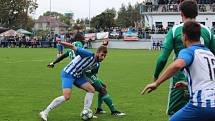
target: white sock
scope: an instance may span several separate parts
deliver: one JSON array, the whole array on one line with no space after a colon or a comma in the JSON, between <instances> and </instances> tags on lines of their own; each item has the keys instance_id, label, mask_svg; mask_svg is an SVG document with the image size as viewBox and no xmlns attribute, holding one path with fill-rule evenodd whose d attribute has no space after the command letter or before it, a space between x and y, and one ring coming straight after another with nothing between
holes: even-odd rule
<instances>
[{"instance_id":1,"label":"white sock","mask_svg":"<svg viewBox=\"0 0 215 121\"><path fill-rule=\"evenodd\" d=\"M90 109L92 102L94 93L89 93L88 91L85 96L84 103L84 109Z\"/></svg>"},{"instance_id":2,"label":"white sock","mask_svg":"<svg viewBox=\"0 0 215 121\"><path fill-rule=\"evenodd\" d=\"M65 100L64 96L60 96L60 97L55 98L44 111L47 115L51 110L52 110L57 107L65 101Z\"/></svg>"}]
</instances>

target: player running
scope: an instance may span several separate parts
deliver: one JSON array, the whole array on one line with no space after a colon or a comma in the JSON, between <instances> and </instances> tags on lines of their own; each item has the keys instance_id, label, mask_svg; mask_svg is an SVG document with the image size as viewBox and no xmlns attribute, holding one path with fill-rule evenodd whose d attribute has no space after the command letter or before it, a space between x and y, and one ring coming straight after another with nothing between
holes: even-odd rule
<instances>
[{"instance_id":1,"label":"player running","mask_svg":"<svg viewBox=\"0 0 215 121\"><path fill-rule=\"evenodd\" d=\"M154 82L146 86L142 93L148 92L148 93L154 90L161 84L166 80L182 69L183 69L186 74L188 78L188 87L190 95L189 103L173 115L168 121L215 121L215 64L215 57L213 53L202 45L200 41L201 26L197 22L189 21L184 24L183 29L183 42L186 48L180 51L177 59L171 64L167 68L161 76ZM175 87L184 87L186 86L184 82L177 82Z\"/></svg>"},{"instance_id":2,"label":"player running","mask_svg":"<svg viewBox=\"0 0 215 121\"><path fill-rule=\"evenodd\" d=\"M123 116L127 114L121 112L117 110L113 104L111 97L109 94L106 89L106 85L101 80L97 78L97 74L99 70L100 65L99 63L94 66L90 68L87 69L84 73L84 74L86 78L91 84L95 89L98 93L99 91L98 98L98 102L96 112L95 114L101 114L106 113L102 108L102 103L105 102L105 103L109 108L111 112L111 115L116 116ZM48 67L53 68L55 64L59 63L59 62L68 57L70 57L71 60L75 58L77 54L74 51L70 49L68 49L65 53L54 61L49 64L48 63ZM81 42L78 41L73 43L74 46L83 48L83 46ZM108 41L106 40L104 40L102 46L106 46L108 45Z\"/></svg>"}]
</instances>

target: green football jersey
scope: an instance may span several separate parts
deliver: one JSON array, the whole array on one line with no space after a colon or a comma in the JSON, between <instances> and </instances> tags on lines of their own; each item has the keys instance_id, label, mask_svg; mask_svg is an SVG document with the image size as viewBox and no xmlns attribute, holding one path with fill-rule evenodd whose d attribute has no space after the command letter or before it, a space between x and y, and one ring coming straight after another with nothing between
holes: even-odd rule
<instances>
[{"instance_id":1,"label":"green football jersey","mask_svg":"<svg viewBox=\"0 0 215 121\"><path fill-rule=\"evenodd\" d=\"M162 50L158 59L154 75L155 78L159 78L158 77L160 73L163 69L165 66L169 56L170 56L171 52L174 51L175 57L176 58L178 57L179 51L183 49L184 47L182 40L182 31L183 23L178 25L177 25L170 29L167 34L165 38L163 46L163 50ZM215 54L215 40L213 35L210 30L206 26L202 25L201 26L201 39L200 39L202 44L203 44L208 48Z\"/></svg>"},{"instance_id":2,"label":"green football jersey","mask_svg":"<svg viewBox=\"0 0 215 121\"><path fill-rule=\"evenodd\" d=\"M158 59L154 75L155 78L158 78L162 70L163 70L172 51L174 51L175 56L174 59L176 59L177 58L179 53L184 47L182 40L182 32L183 22L182 24L174 26L173 28L169 30L165 38L163 46L163 49L160 54ZM172 115L180 109L187 103L189 99L187 95L187 91L185 90L178 90L174 88L175 83L179 81L187 81L187 80L182 71L179 71L171 78L170 83L170 90L168 102L167 113L168 115ZM207 47L215 54L215 42L214 37L210 30L206 27L203 25L201 25L201 43L205 45Z\"/></svg>"},{"instance_id":3,"label":"green football jersey","mask_svg":"<svg viewBox=\"0 0 215 121\"><path fill-rule=\"evenodd\" d=\"M75 52L73 50L69 49L67 49L67 51L63 54L65 54L70 57L71 60L75 58L76 56Z\"/></svg>"},{"instance_id":4,"label":"green football jersey","mask_svg":"<svg viewBox=\"0 0 215 121\"><path fill-rule=\"evenodd\" d=\"M71 60L75 58L76 57L76 53L72 50L70 49L66 49L68 50L64 53L66 57L67 56L71 56L70 57ZM77 47L83 48L83 44L79 41L75 41L77 42L73 42L72 44Z\"/></svg>"}]
</instances>

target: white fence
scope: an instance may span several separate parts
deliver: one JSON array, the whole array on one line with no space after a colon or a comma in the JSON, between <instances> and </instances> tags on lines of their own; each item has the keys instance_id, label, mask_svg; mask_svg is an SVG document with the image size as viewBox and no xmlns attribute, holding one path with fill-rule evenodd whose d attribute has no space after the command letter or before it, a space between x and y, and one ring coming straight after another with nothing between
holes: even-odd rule
<instances>
[{"instance_id":1,"label":"white fence","mask_svg":"<svg viewBox=\"0 0 215 121\"><path fill-rule=\"evenodd\" d=\"M109 48L124 49L151 49L152 45L152 42L150 41L128 41L116 40L112 41L110 40L108 47ZM92 48L97 48L101 45L101 41L97 41L92 43Z\"/></svg>"}]
</instances>

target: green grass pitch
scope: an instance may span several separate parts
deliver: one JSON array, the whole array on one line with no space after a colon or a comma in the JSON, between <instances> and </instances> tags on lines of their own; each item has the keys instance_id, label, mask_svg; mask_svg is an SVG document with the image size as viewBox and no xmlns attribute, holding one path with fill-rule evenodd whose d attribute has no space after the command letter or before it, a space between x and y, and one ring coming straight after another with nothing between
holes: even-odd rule
<instances>
[{"instance_id":1,"label":"green grass pitch","mask_svg":"<svg viewBox=\"0 0 215 121\"><path fill-rule=\"evenodd\" d=\"M38 114L44 108L56 97L62 94L60 75L62 69L70 59L67 59L57 65L52 69L47 68L46 65L50 62L55 59L57 49L47 49L17 48L1 48L0 51L0 121L40 121ZM152 74L154 70L156 59L160 51L134 50L130 50L110 49L107 57L101 65L100 71L98 77L102 79L107 85L108 90L113 99L113 101L118 110L126 113L126 117L112 117L106 105L103 105L104 109L109 113L99 116L100 117L94 121L166 121L168 118L165 113L169 86L169 82L167 82L162 85L154 92L150 94L142 96L140 94L143 87L148 83L152 81ZM49 117L49 121L81 121L80 117L80 113L83 107L84 91L74 87L71 100L65 103L50 113ZM97 93L95 93L92 109L96 109L97 97Z\"/></svg>"}]
</instances>

